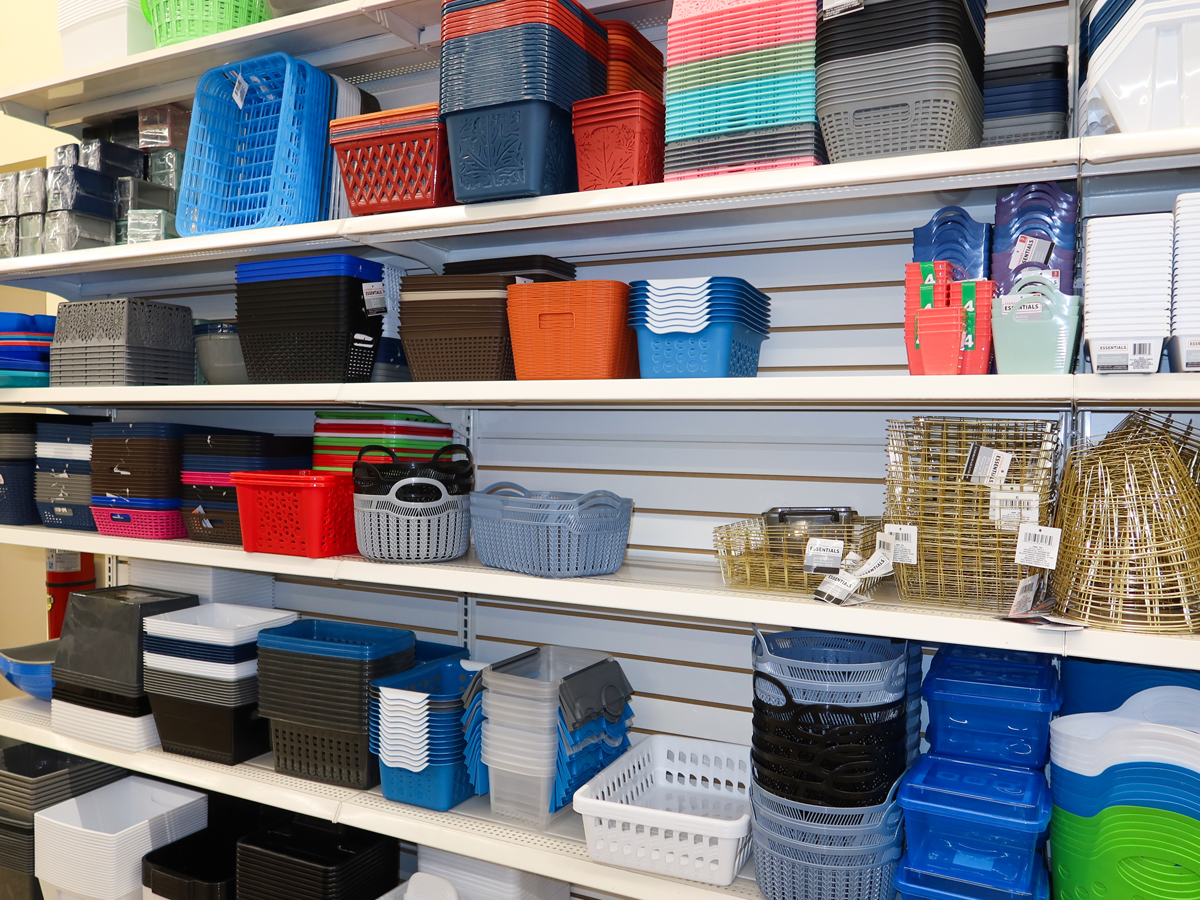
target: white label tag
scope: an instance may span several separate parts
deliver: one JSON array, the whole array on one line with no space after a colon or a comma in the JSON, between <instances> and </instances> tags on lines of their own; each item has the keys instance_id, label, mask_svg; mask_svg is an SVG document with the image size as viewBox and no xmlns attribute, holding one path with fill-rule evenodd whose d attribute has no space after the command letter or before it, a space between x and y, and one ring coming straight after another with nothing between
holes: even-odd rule
<instances>
[{"instance_id":1,"label":"white label tag","mask_svg":"<svg viewBox=\"0 0 1200 900\"><path fill-rule=\"evenodd\" d=\"M1031 262L1038 263L1045 263L1052 253L1054 246L1053 242L1023 234L1018 237L1010 255L1009 268L1013 269L1022 264Z\"/></svg>"},{"instance_id":2,"label":"white label tag","mask_svg":"<svg viewBox=\"0 0 1200 900\"><path fill-rule=\"evenodd\" d=\"M844 572L838 572L826 576L826 577L814 593L814 599L839 605L844 605L861 583L861 579L854 575Z\"/></svg>"},{"instance_id":3,"label":"white label tag","mask_svg":"<svg viewBox=\"0 0 1200 900\"><path fill-rule=\"evenodd\" d=\"M815 538L810 538L807 542L805 550L804 569L805 573L831 574L840 571L844 541Z\"/></svg>"},{"instance_id":4,"label":"white label tag","mask_svg":"<svg viewBox=\"0 0 1200 900\"><path fill-rule=\"evenodd\" d=\"M822 0L822 17L827 20L860 10L865 7L865 0Z\"/></svg>"},{"instance_id":5,"label":"white label tag","mask_svg":"<svg viewBox=\"0 0 1200 900\"><path fill-rule=\"evenodd\" d=\"M235 82L232 95L233 99L239 110L243 109L249 86L240 73L238 73Z\"/></svg>"},{"instance_id":6,"label":"white label tag","mask_svg":"<svg viewBox=\"0 0 1200 900\"><path fill-rule=\"evenodd\" d=\"M1200 339L1187 339L1184 345L1184 367L1186 371L1200 370Z\"/></svg>"},{"instance_id":7,"label":"white label tag","mask_svg":"<svg viewBox=\"0 0 1200 900\"><path fill-rule=\"evenodd\" d=\"M1003 485L1013 458L1013 453L1001 451L975 443L970 449L964 475L969 482L996 487Z\"/></svg>"},{"instance_id":8,"label":"white label tag","mask_svg":"<svg viewBox=\"0 0 1200 900\"><path fill-rule=\"evenodd\" d=\"M1031 612L1042 573L1036 573L1021 580L1018 586L1009 614L1009 618L1018 618L1025 617Z\"/></svg>"},{"instance_id":9,"label":"white label tag","mask_svg":"<svg viewBox=\"0 0 1200 900\"><path fill-rule=\"evenodd\" d=\"M881 578L893 572L892 561L888 552L877 545L876 550L869 559L858 566L847 570L848 573L861 580L869 578Z\"/></svg>"},{"instance_id":10,"label":"white label tag","mask_svg":"<svg viewBox=\"0 0 1200 900\"><path fill-rule=\"evenodd\" d=\"M386 314L386 299L383 282L363 283L363 292L364 306L368 316L380 316Z\"/></svg>"},{"instance_id":11,"label":"white label tag","mask_svg":"<svg viewBox=\"0 0 1200 900\"><path fill-rule=\"evenodd\" d=\"M69 507L63 506L57 506L53 508L54 514L63 517L73 517L75 511Z\"/></svg>"},{"instance_id":12,"label":"white label tag","mask_svg":"<svg viewBox=\"0 0 1200 900\"><path fill-rule=\"evenodd\" d=\"M1034 492L1006 491L996 490L990 494L989 517L997 523L997 529L1004 531L1018 531L1022 522L1037 523L1040 516L1040 495Z\"/></svg>"},{"instance_id":13,"label":"white label tag","mask_svg":"<svg viewBox=\"0 0 1200 900\"><path fill-rule=\"evenodd\" d=\"M1092 349L1094 370L1098 373L1155 373L1159 367L1159 359L1153 352L1157 341L1130 341L1128 342L1098 342Z\"/></svg>"},{"instance_id":14,"label":"white label tag","mask_svg":"<svg viewBox=\"0 0 1200 900\"><path fill-rule=\"evenodd\" d=\"M1041 321L1043 317L1043 304L1039 301L1024 303L1015 310L1013 314L1015 321L1021 322L1036 321Z\"/></svg>"},{"instance_id":15,"label":"white label tag","mask_svg":"<svg viewBox=\"0 0 1200 900\"><path fill-rule=\"evenodd\" d=\"M81 554L77 552L46 549L46 572L70 573L82 571Z\"/></svg>"},{"instance_id":16,"label":"white label tag","mask_svg":"<svg viewBox=\"0 0 1200 900\"><path fill-rule=\"evenodd\" d=\"M884 524L884 532L892 536L894 541L892 560L893 564L917 564L918 527L911 525Z\"/></svg>"},{"instance_id":17,"label":"white label tag","mask_svg":"<svg viewBox=\"0 0 1200 900\"><path fill-rule=\"evenodd\" d=\"M1053 569L1056 564L1061 537L1061 529L1027 523L1020 524L1015 560L1018 565L1028 565L1036 568Z\"/></svg>"},{"instance_id":18,"label":"white label tag","mask_svg":"<svg viewBox=\"0 0 1200 900\"><path fill-rule=\"evenodd\" d=\"M842 567L850 571L854 571L857 567L863 563L863 556L852 550L847 552L842 561Z\"/></svg>"}]
</instances>

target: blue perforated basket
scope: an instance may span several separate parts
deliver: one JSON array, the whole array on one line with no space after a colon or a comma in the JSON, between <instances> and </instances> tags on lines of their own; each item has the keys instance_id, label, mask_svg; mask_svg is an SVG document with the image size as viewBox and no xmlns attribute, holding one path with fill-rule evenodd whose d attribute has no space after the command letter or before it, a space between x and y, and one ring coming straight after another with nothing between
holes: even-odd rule
<instances>
[{"instance_id":1,"label":"blue perforated basket","mask_svg":"<svg viewBox=\"0 0 1200 900\"><path fill-rule=\"evenodd\" d=\"M0 525L37 525L41 522L35 502L34 477L34 461L0 462Z\"/></svg>"},{"instance_id":2,"label":"blue perforated basket","mask_svg":"<svg viewBox=\"0 0 1200 900\"><path fill-rule=\"evenodd\" d=\"M768 336L739 324L716 322L695 333L674 332L659 335L644 325L636 325L641 378L654 378L753 377L757 375L761 344Z\"/></svg>"},{"instance_id":3,"label":"blue perforated basket","mask_svg":"<svg viewBox=\"0 0 1200 900\"><path fill-rule=\"evenodd\" d=\"M202 76L197 87L178 202L176 226L181 236L311 222L325 217L327 199L324 188L332 89L331 77L307 63L276 53L211 69ZM249 85L241 108L235 103L234 93L239 77Z\"/></svg>"},{"instance_id":4,"label":"blue perforated basket","mask_svg":"<svg viewBox=\"0 0 1200 900\"><path fill-rule=\"evenodd\" d=\"M66 504L38 501L36 506L43 525L49 528L57 528L71 530L96 532L97 527L90 507L86 505L72 504Z\"/></svg>"}]
</instances>

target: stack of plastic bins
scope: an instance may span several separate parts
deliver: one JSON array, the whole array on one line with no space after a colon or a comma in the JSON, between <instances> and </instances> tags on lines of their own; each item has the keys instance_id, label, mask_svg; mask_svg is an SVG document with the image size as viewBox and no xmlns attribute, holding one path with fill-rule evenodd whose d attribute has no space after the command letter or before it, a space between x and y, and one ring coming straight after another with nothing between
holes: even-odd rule
<instances>
[{"instance_id":1,"label":"stack of plastic bins","mask_svg":"<svg viewBox=\"0 0 1200 900\"><path fill-rule=\"evenodd\" d=\"M474 461L466 445L452 444L442 448L428 461L400 461L391 449L383 447L364 447L354 467L354 508L355 530L359 553L370 559L386 562L418 561L431 562L459 558L468 551L470 531L470 495L474 488ZM386 454L389 462L381 464L366 462L361 458L367 451Z\"/></svg>"},{"instance_id":2,"label":"stack of plastic bins","mask_svg":"<svg viewBox=\"0 0 1200 900\"><path fill-rule=\"evenodd\" d=\"M17 313L0 313L0 387L41 387L49 385L49 353L55 325L55 316L33 316ZM0 245L5 239L0 234ZM0 258L4 254L0 248Z\"/></svg>"},{"instance_id":3,"label":"stack of plastic bins","mask_svg":"<svg viewBox=\"0 0 1200 900\"><path fill-rule=\"evenodd\" d=\"M663 99L663 57L661 52L630 23L620 20L605 20L601 22L608 35L607 94L614 94L632 91L644 92L661 103Z\"/></svg>"},{"instance_id":4,"label":"stack of plastic bins","mask_svg":"<svg viewBox=\"0 0 1200 900\"><path fill-rule=\"evenodd\" d=\"M1118 662L1105 662L1076 658L1064 658L1061 662L1063 704L1059 712L1062 717L1088 712L1106 712L1117 708L1135 694L1153 687L1176 686L1200 690L1200 672ZM1051 752L1053 756L1053 727Z\"/></svg>"},{"instance_id":5,"label":"stack of plastic bins","mask_svg":"<svg viewBox=\"0 0 1200 900\"><path fill-rule=\"evenodd\" d=\"M608 35L601 23L578 0L536 0L510 11L491 0L448 0L442 7L440 113L447 126L455 199L463 203L560 193L576 190L575 155L571 134L571 108L576 101L607 92Z\"/></svg>"},{"instance_id":6,"label":"stack of plastic bins","mask_svg":"<svg viewBox=\"0 0 1200 900\"><path fill-rule=\"evenodd\" d=\"M296 613L220 604L208 604L144 619L144 681L161 743L166 751L233 765L269 751L270 743L266 721L257 714L257 636L261 630L288 624L296 620Z\"/></svg>"},{"instance_id":7,"label":"stack of plastic bins","mask_svg":"<svg viewBox=\"0 0 1200 900\"><path fill-rule=\"evenodd\" d=\"M746 4L690 2L675 3L667 28L666 115L666 180L672 180L742 171L814 165L825 161L825 151L817 125L815 101L815 47L817 4L812 0L774 0Z\"/></svg>"},{"instance_id":8,"label":"stack of plastic bins","mask_svg":"<svg viewBox=\"0 0 1200 900\"><path fill-rule=\"evenodd\" d=\"M454 201L450 180L450 162L445 127L438 117L438 104L427 104L336 120L330 123L330 143L336 153L351 212L354 216L451 205Z\"/></svg>"},{"instance_id":9,"label":"stack of plastic bins","mask_svg":"<svg viewBox=\"0 0 1200 900\"><path fill-rule=\"evenodd\" d=\"M552 257L542 255L458 261L445 263L444 274L448 276L473 275L505 275L519 277L534 282L574 280L576 276L576 268L574 264Z\"/></svg>"},{"instance_id":10,"label":"stack of plastic bins","mask_svg":"<svg viewBox=\"0 0 1200 900\"><path fill-rule=\"evenodd\" d=\"M173 539L187 536L181 512L182 498L181 470L183 426L160 423L114 423L98 422L93 427L92 456L92 513L101 534L150 539Z\"/></svg>"},{"instance_id":11,"label":"stack of plastic bins","mask_svg":"<svg viewBox=\"0 0 1200 900\"><path fill-rule=\"evenodd\" d=\"M1064 46L1048 46L985 56L984 64L984 120L982 146L996 146L1063 138L1068 134L1068 48Z\"/></svg>"},{"instance_id":12,"label":"stack of plastic bins","mask_svg":"<svg viewBox=\"0 0 1200 900\"><path fill-rule=\"evenodd\" d=\"M921 346L917 338L917 319L923 309L948 307L951 276L951 264L946 261L909 262L905 266L905 341L910 375L925 375L924 360Z\"/></svg>"},{"instance_id":13,"label":"stack of plastic bins","mask_svg":"<svg viewBox=\"0 0 1200 900\"><path fill-rule=\"evenodd\" d=\"M568 883L421 845L418 849L418 871L446 879L457 889L460 900L568 900L572 889Z\"/></svg>"},{"instance_id":14,"label":"stack of plastic bins","mask_svg":"<svg viewBox=\"0 0 1200 900\"><path fill-rule=\"evenodd\" d=\"M50 380L52 386L190 384L196 380L191 308L139 299L112 299L74 302L60 306L50 351Z\"/></svg>"},{"instance_id":15,"label":"stack of plastic bins","mask_svg":"<svg viewBox=\"0 0 1200 900\"><path fill-rule=\"evenodd\" d=\"M641 378L754 377L758 374L760 344L770 336L770 298L743 279L727 277L711 277L703 279L636 281L630 284L629 323L637 333Z\"/></svg>"},{"instance_id":16,"label":"stack of plastic bins","mask_svg":"<svg viewBox=\"0 0 1200 900\"><path fill-rule=\"evenodd\" d=\"M35 644L0 650L0 672L11 684L27 694L48 702L52 699L53 678L52 669L57 652L58 638Z\"/></svg>"},{"instance_id":17,"label":"stack of plastic bins","mask_svg":"<svg viewBox=\"0 0 1200 900\"><path fill-rule=\"evenodd\" d=\"M480 275L452 276L404 276L401 283L400 308L400 333L413 381L513 380L514 376L511 338L506 310L507 290L517 279L513 276Z\"/></svg>"},{"instance_id":18,"label":"stack of plastic bins","mask_svg":"<svg viewBox=\"0 0 1200 900\"><path fill-rule=\"evenodd\" d=\"M386 465L394 459L379 449L387 449L403 462L427 462L453 442L453 429L431 416L413 410L400 412L317 411L314 422L314 467L317 471L350 473L360 460L379 465ZM361 452L368 447L377 448L365 455Z\"/></svg>"},{"instance_id":19,"label":"stack of plastic bins","mask_svg":"<svg viewBox=\"0 0 1200 900\"><path fill-rule=\"evenodd\" d=\"M115 221L117 217L116 187L113 179L106 175L78 165L60 165L48 167L46 180L47 208L44 221L43 253L51 253L107 246L115 244Z\"/></svg>"},{"instance_id":20,"label":"stack of plastic bins","mask_svg":"<svg viewBox=\"0 0 1200 900\"><path fill-rule=\"evenodd\" d=\"M131 583L163 589L172 588L197 595L201 604L215 603L270 608L275 607L275 591L274 576L255 573L131 558L129 565Z\"/></svg>"},{"instance_id":21,"label":"stack of plastic bins","mask_svg":"<svg viewBox=\"0 0 1200 900\"><path fill-rule=\"evenodd\" d=\"M77 898L103 900L141 896L141 865L144 854L204 828L207 823L207 797L201 793L135 775L37 812L34 819L36 873L46 900Z\"/></svg>"},{"instance_id":22,"label":"stack of plastic bins","mask_svg":"<svg viewBox=\"0 0 1200 900\"><path fill-rule=\"evenodd\" d=\"M382 329L383 305L369 311L364 304L364 285L381 283L383 268L378 263L341 254L239 264L236 268L236 291L238 331L250 383L362 382L370 379Z\"/></svg>"},{"instance_id":23,"label":"stack of plastic bins","mask_svg":"<svg viewBox=\"0 0 1200 900\"><path fill-rule=\"evenodd\" d=\"M512 483L499 483L471 494L472 525L478 557L484 565L543 577L562 578L609 574L620 568L624 559L632 513L632 500L603 490L582 494L530 491Z\"/></svg>"},{"instance_id":24,"label":"stack of plastic bins","mask_svg":"<svg viewBox=\"0 0 1200 900\"><path fill-rule=\"evenodd\" d=\"M245 551L320 558L356 553L353 513L353 480L350 474L296 470L236 472L229 475L237 489L238 511Z\"/></svg>"},{"instance_id":25,"label":"stack of plastic bins","mask_svg":"<svg viewBox=\"0 0 1200 900\"><path fill-rule=\"evenodd\" d=\"M277 772L317 781L365 789L379 783L378 759L369 752L369 682L412 668L415 658L415 637L411 631L333 621L310 619L260 632L258 640L259 714L271 720L271 742Z\"/></svg>"},{"instance_id":26,"label":"stack of plastic bins","mask_svg":"<svg viewBox=\"0 0 1200 900\"><path fill-rule=\"evenodd\" d=\"M996 295L996 282L988 280L954 281L950 286L950 307L962 310L961 346L958 360L957 375L985 375L989 373L992 354L992 319L993 299Z\"/></svg>"},{"instance_id":27,"label":"stack of plastic bins","mask_svg":"<svg viewBox=\"0 0 1200 900\"><path fill-rule=\"evenodd\" d=\"M579 190L584 191L656 183L663 181L664 116L666 110L661 102L644 91L630 91L578 101L573 107L572 126L576 151Z\"/></svg>"},{"instance_id":28,"label":"stack of plastic bins","mask_svg":"<svg viewBox=\"0 0 1200 900\"><path fill-rule=\"evenodd\" d=\"M626 283L614 281L565 281L534 284L516 284L509 287L507 304L509 327L513 343L514 364L517 380L562 379L607 379L636 378L638 371L636 334L627 324L629 292Z\"/></svg>"},{"instance_id":29,"label":"stack of plastic bins","mask_svg":"<svg viewBox=\"0 0 1200 900\"><path fill-rule=\"evenodd\" d=\"M1064 191L1056 182L1022 184L996 201L996 221L992 230L991 259L991 274L1000 294L1009 294L1019 280L1031 274L1044 274L1058 282L1055 286L1068 295L1074 293L1073 284L1076 255L1076 226L1079 205L1078 196Z\"/></svg>"},{"instance_id":30,"label":"stack of plastic bins","mask_svg":"<svg viewBox=\"0 0 1200 900\"><path fill-rule=\"evenodd\" d=\"M957 280L976 280L989 278L992 243L992 225L975 221L968 212L960 207L949 206L938 210L925 225L914 228L913 262L946 261L951 264L951 277Z\"/></svg>"},{"instance_id":31,"label":"stack of plastic bins","mask_svg":"<svg viewBox=\"0 0 1200 900\"><path fill-rule=\"evenodd\" d=\"M765 636L756 632L753 645L754 685L752 759L755 873L761 890L771 900L802 896L891 900L893 875L903 847L904 831L895 799L896 784L907 766L910 744L910 654L906 643L804 631L788 631Z\"/></svg>"},{"instance_id":32,"label":"stack of plastic bins","mask_svg":"<svg viewBox=\"0 0 1200 900\"><path fill-rule=\"evenodd\" d=\"M175 221L180 236L312 222L325 217L330 199L325 175L329 161L328 128L332 110L333 83L328 75L307 63L280 52L209 69L197 85ZM237 138L248 133L257 137L249 146ZM251 88L238 97L237 84L250 83Z\"/></svg>"},{"instance_id":33,"label":"stack of plastic bins","mask_svg":"<svg viewBox=\"0 0 1200 900\"><path fill-rule=\"evenodd\" d=\"M46 196L46 169L41 167L21 170L18 175L18 256L40 255L43 251L43 242Z\"/></svg>"},{"instance_id":34,"label":"stack of plastic bins","mask_svg":"<svg viewBox=\"0 0 1200 900\"><path fill-rule=\"evenodd\" d=\"M450 658L426 663L402 673L371 682L371 751L380 758L380 772L383 795L391 800L443 811L456 806L475 793L468 776L465 760L466 743L461 725L464 710L462 696L479 666L464 666L463 660Z\"/></svg>"},{"instance_id":35,"label":"stack of plastic bins","mask_svg":"<svg viewBox=\"0 0 1200 900\"><path fill-rule=\"evenodd\" d=\"M573 793L629 747L627 729L632 714L627 703L633 692L617 661L602 651L546 645L483 669L481 761L487 765L492 814L543 830L562 808L569 806Z\"/></svg>"},{"instance_id":36,"label":"stack of plastic bins","mask_svg":"<svg viewBox=\"0 0 1200 900\"><path fill-rule=\"evenodd\" d=\"M18 193L19 174L16 172L0 173L0 258L16 258L19 252Z\"/></svg>"},{"instance_id":37,"label":"stack of plastic bins","mask_svg":"<svg viewBox=\"0 0 1200 900\"><path fill-rule=\"evenodd\" d=\"M964 149L980 145L983 123L984 2L980 0L866 0L865 6L852 14L823 19L817 30L817 111L830 161Z\"/></svg>"},{"instance_id":38,"label":"stack of plastic bins","mask_svg":"<svg viewBox=\"0 0 1200 900\"><path fill-rule=\"evenodd\" d=\"M1169 883L1200 867L1197 841L1200 836L1200 741L1195 724L1200 713L1200 691L1179 686L1160 686L1138 692L1110 713L1085 713L1059 717L1052 725L1052 794L1054 807L1050 835L1055 896L1095 896L1094 884L1110 886L1114 896L1171 896Z\"/></svg>"},{"instance_id":39,"label":"stack of plastic bins","mask_svg":"<svg viewBox=\"0 0 1200 900\"><path fill-rule=\"evenodd\" d=\"M281 897L301 897L334 900L373 900L389 892L399 884L399 842L394 838L299 815L292 820L246 835L237 842L237 895L240 900L276 900Z\"/></svg>"},{"instance_id":40,"label":"stack of plastic bins","mask_svg":"<svg viewBox=\"0 0 1200 900\"><path fill-rule=\"evenodd\" d=\"M96 532L96 524L90 508L93 493L91 479L92 423L75 417L56 417L37 422L35 497L40 520L46 527Z\"/></svg>"},{"instance_id":41,"label":"stack of plastic bins","mask_svg":"<svg viewBox=\"0 0 1200 900\"><path fill-rule=\"evenodd\" d=\"M35 441L38 416L21 413L0 413L0 525L26 525L39 524L40 520L35 500Z\"/></svg>"},{"instance_id":42,"label":"stack of plastic bins","mask_svg":"<svg viewBox=\"0 0 1200 900\"><path fill-rule=\"evenodd\" d=\"M148 0L141 6L146 18L153 26L155 46L159 48L264 21L270 18L270 10L265 0L237 0L218 6L193 6L183 0Z\"/></svg>"},{"instance_id":43,"label":"stack of plastic bins","mask_svg":"<svg viewBox=\"0 0 1200 900\"><path fill-rule=\"evenodd\" d=\"M54 731L135 752L160 743L143 683L143 618L199 605L197 596L130 586L75 592L70 595L52 673L54 680L51 709L51 726Z\"/></svg>"},{"instance_id":44,"label":"stack of plastic bins","mask_svg":"<svg viewBox=\"0 0 1200 900\"><path fill-rule=\"evenodd\" d=\"M191 540L213 543L242 544L242 538L236 492L231 479L231 472L273 470L306 469L312 465L312 440L306 437L280 437L262 433L230 432L186 434L184 438L181 477L183 484L183 520Z\"/></svg>"}]
</instances>

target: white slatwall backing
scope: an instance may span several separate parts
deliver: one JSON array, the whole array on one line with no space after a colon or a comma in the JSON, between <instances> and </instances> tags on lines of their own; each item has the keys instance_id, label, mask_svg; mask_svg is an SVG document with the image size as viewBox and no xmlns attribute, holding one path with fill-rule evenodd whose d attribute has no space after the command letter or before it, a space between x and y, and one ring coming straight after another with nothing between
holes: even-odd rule
<instances>
[{"instance_id":1,"label":"white slatwall backing","mask_svg":"<svg viewBox=\"0 0 1200 900\"><path fill-rule=\"evenodd\" d=\"M317 616L358 620L374 624L395 626L414 630L418 639L447 644L461 644L463 599L455 595L406 591L373 585L349 585L282 577L276 577L276 607Z\"/></svg>"}]
</instances>

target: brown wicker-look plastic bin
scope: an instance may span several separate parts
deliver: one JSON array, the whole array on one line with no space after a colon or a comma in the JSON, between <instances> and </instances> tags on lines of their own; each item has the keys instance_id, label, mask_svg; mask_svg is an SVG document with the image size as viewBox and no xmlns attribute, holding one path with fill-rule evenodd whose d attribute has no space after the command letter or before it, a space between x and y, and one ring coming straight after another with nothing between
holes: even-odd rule
<instances>
[{"instance_id":1,"label":"brown wicker-look plastic bin","mask_svg":"<svg viewBox=\"0 0 1200 900\"><path fill-rule=\"evenodd\" d=\"M514 380L515 373L507 313L507 286L515 282L514 276L467 275L463 276L407 276L401 281L400 335L414 381Z\"/></svg>"}]
</instances>

